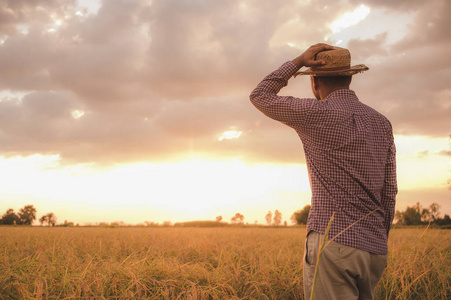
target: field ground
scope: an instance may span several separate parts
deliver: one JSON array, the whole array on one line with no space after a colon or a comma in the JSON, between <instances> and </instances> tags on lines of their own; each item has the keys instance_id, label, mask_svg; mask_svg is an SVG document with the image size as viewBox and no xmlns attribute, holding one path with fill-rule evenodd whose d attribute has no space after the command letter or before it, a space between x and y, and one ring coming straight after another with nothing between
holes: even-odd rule
<instances>
[{"instance_id":1,"label":"field ground","mask_svg":"<svg viewBox=\"0 0 451 300\"><path fill-rule=\"evenodd\" d=\"M113 228L85 227L48 228L44 227L19 227L0 227L0 299L69 299L73 298L102 299L303 299L302 272L302 259L305 228L160 228L126 227ZM377 299L451 299L451 230L417 228L413 229L404 228L391 230L389 245L390 251L387 268L377 289Z\"/></svg>"}]
</instances>

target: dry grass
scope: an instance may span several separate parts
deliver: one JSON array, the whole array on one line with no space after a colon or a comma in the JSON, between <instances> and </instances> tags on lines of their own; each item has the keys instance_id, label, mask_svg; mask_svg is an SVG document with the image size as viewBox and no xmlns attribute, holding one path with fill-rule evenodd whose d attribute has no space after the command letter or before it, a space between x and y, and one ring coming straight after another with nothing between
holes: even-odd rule
<instances>
[{"instance_id":1,"label":"dry grass","mask_svg":"<svg viewBox=\"0 0 451 300\"><path fill-rule=\"evenodd\" d=\"M378 288L377 299L442 299L444 300L451 299L451 230L427 229L415 228L417 229L399 229L391 231L389 241L389 251L388 264Z\"/></svg>"},{"instance_id":2,"label":"dry grass","mask_svg":"<svg viewBox=\"0 0 451 300\"><path fill-rule=\"evenodd\" d=\"M0 227L0 299L66 299L71 298L124 299L128 298L165 299L303 299L302 274L302 260L305 229L281 228L81 228ZM430 229L422 236L424 229L398 229L391 231L389 264L383 278L378 287L377 299L450 299L451 231Z\"/></svg>"}]
</instances>

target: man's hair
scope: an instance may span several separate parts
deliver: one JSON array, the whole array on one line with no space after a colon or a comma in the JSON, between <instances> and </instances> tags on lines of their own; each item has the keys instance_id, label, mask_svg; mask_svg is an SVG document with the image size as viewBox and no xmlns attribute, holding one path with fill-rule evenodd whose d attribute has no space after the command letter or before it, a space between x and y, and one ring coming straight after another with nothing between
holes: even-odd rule
<instances>
[{"instance_id":1,"label":"man's hair","mask_svg":"<svg viewBox=\"0 0 451 300\"><path fill-rule=\"evenodd\" d=\"M320 81L325 85L329 87L349 87L350 84L352 79L352 76L316 76L319 81Z\"/></svg>"}]
</instances>

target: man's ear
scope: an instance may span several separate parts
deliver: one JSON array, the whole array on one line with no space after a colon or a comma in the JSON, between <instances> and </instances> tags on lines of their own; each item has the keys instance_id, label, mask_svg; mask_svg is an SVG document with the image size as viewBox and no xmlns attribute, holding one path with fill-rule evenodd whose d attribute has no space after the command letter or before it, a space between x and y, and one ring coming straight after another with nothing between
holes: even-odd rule
<instances>
[{"instance_id":1,"label":"man's ear","mask_svg":"<svg viewBox=\"0 0 451 300\"><path fill-rule=\"evenodd\" d=\"M313 76L313 85L315 90L318 91L319 91L319 87L320 83L317 76Z\"/></svg>"}]
</instances>

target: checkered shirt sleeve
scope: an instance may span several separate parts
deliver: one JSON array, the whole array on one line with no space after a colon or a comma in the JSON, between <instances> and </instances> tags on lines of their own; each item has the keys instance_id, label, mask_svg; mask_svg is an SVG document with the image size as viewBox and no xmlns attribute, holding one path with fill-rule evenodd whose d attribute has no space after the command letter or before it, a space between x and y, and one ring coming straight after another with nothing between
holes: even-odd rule
<instances>
[{"instance_id":1,"label":"checkered shirt sleeve","mask_svg":"<svg viewBox=\"0 0 451 300\"><path fill-rule=\"evenodd\" d=\"M315 231L323 234L333 213L336 214L328 237L335 237L336 242L377 254L387 254L387 241L390 228L394 215L395 200L397 192L396 171L396 153L391 124L385 117L370 107L360 102L352 90L335 90L322 101L310 98L297 98L289 96L277 96L278 92L285 86L298 69L294 63L288 61L278 69L265 77L251 93L250 98L253 105L267 116L291 127L296 131L303 144L312 192L311 208L306 231Z\"/></svg>"}]
</instances>

